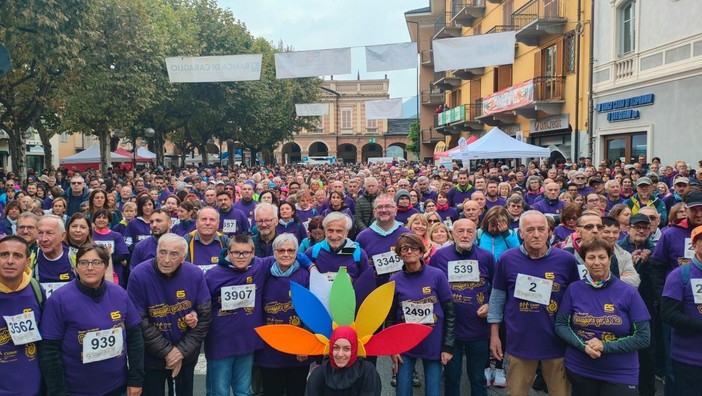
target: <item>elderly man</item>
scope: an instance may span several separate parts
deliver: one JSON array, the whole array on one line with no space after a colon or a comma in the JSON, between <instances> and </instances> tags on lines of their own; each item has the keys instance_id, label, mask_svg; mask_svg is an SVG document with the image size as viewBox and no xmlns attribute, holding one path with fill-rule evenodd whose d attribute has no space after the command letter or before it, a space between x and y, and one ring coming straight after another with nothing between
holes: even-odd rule
<instances>
[{"instance_id":1,"label":"elderly man","mask_svg":"<svg viewBox=\"0 0 702 396\"><path fill-rule=\"evenodd\" d=\"M42 376L37 355L37 343L41 338L37 330L41 321L41 317L44 299L39 284L28 274L29 262L29 251L28 246L24 239L16 236L6 236L0 240L0 291L2 298L0 305L0 332L3 336L0 346L0 356L11 357L0 362L0 394L29 396L41 394Z\"/></svg>"},{"instance_id":2,"label":"elderly man","mask_svg":"<svg viewBox=\"0 0 702 396\"><path fill-rule=\"evenodd\" d=\"M463 210L461 214L461 218L469 219L476 224L480 224L481 210L480 204L476 201L470 200L466 200L463 204L462 208Z\"/></svg>"},{"instance_id":3,"label":"elderly man","mask_svg":"<svg viewBox=\"0 0 702 396\"><path fill-rule=\"evenodd\" d=\"M508 340L519 340L507 343L510 367L508 379L511 394L526 395L531 387L538 361L542 362L543 374L551 396L569 395L563 360L566 346L554 331L555 315L563 295L569 284L579 279L577 264L572 254L561 250L551 248L548 243L549 227L545 215L536 211L527 211L522 215L519 232L524 242L521 247L507 250L500 257L497 263L489 305L488 322L491 326L490 350L496 359L503 360L503 350L499 335L499 324L505 322Z\"/></svg>"},{"instance_id":4,"label":"elderly man","mask_svg":"<svg viewBox=\"0 0 702 396\"><path fill-rule=\"evenodd\" d=\"M566 203L559 199L560 191L560 187L558 183L550 182L544 186L544 198L538 201L532 205L532 209L533 209L548 215L556 215L560 216L561 211Z\"/></svg>"},{"instance_id":5,"label":"elderly man","mask_svg":"<svg viewBox=\"0 0 702 396\"><path fill-rule=\"evenodd\" d=\"M229 245L229 240L228 236L217 231L217 227L220 222L218 210L210 207L205 207L198 212L196 222L196 230L185 235L184 237L188 245L186 259L190 262L196 265L205 272L211 269L217 265L219 261L220 252Z\"/></svg>"},{"instance_id":6,"label":"elderly man","mask_svg":"<svg viewBox=\"0 0 702 396\"><path fill-rule=\"evenodd\" d=\"M661 218L661 224L667 224L667 211L664 202L660 199L652 194L654 188L651 179L647 177L640 177L636 182L636 188L637 192L624 202L631 210L632 215L639 213L640 208L645 207L654 207L657 211Z\"/></svg>"},{"instance_id":7,"label":"elderly man","mask_svg":"<svg viewBox=\"0 0 702 396\"><path fill-rule=\"evenodd\" d=\"M257 257L267 257L273 255L273 251L272 244L277 235L276 229L278 224L278 208L271 204L265 203L261 203L256 206L254 216L259 233L252 238L255 246L255 252Z\"/></svg>"},{"instance_id":8,"label":"elderly man","mask_svg":"<svg viewBox=\"0 0 702 396\"><path fill-rule=\"evenodd\" d=\"M84 178L80 174L76 174L70 178L70 189L64 192L64 197L67 202L66 214L69 219L74 213L81 211L80 208L83 202L88 200L89 194L87 187L86 187Z\"/></svg>"},{"instance_id":9,"label":"elderly man","mask_svg":"<svg viewBox=\"0 0 702 396\"><path fill-rule=\"evenodd\" d=\"M362 195L357 198L355 207L356 209L354 216L354 222L359 233L369 227L375 221L374 212L374 202L379 194L379 183L377 179L372 177L367 177L364 182L364 190Z\"/></svg>"},{"instance_id":10,"label":"elderly man","mask_svg":"<svg viewBox=\"0 0 702 396\"><path fill-rule=\"evenodd\" d=\"M614 179L610 179L605 184L605 188L607 200L607 214L614 205L625 202L624 201L620 194L621 187L618 181Z\"/></svg>"},{"instance_id":11,"label":"elderly man","mask_svg":"<svg viewBox=\"0 0 702 396\"><path fill-rule=\"evenodd\" d=\"M155 257L157 251L156 247L160 237L169 232L172 225L172 220L170 214L161 209L155 209L150 218L150 227L151 235L145 239L141 240L135 245L131 259L130 264L131 269L140 264Z\"/></svg>"},{"instance_id":12,"label":"elderly man","mask_svg":"<svg viewBox=\"0 0 702 396\"><path fill-rule=\"evenodd\" d=\"M217 193L216 199L218 204L219 220L218 230L230 237L239 234L248 234L250 225L247 218L246 214L240 210L233 207L232 195L226 191L222 191Z\"/></svg>"},{"instance_id":13,"label":"elderly man","mask_svg":"<svg viewBox=\"0 0 702 396\"><path fill-rule=\"evenodd\" d=\"M426 176L420 176L417 180L417 187L421 195L420 194L419 201L424 202L430 198L436 202L437 196L437 192L431 189L429 183L429 178Z\"/></svg>"},{"instance_id":14,"label":"elderly man","mask_svg":"<svg viewBox=\"0 0 702 396\"><path fill-rule=\"evenodd\" d=\"M452 359L445 367L445 391L447 396L460 396L460 390L463 355L466 354L467 371L471 388L470 394L474 396L487 396L487 387L483 373L488 361L490 327L486 320L491 283L494 272L494 259L490 252L473 245L476 234L476 223L467 219L460 219L454 223L452 232L455 244L440 248L432 257L430 265L441 269L448 278L452 291L456 315L456 339ZM503 370L498 374L504 377Z\"/></svg>"},{"instance_id":15,"label":"elderly man","mask_svg":"<svg viewBox=\"0 0 702 396\"><path fill-rule=\"evenodd\" d=\"M66 233L64 223L58 216L52 215L44 215L37 224L38 236L37 242L38 248L35 261L33 264L33 277L41 283L49 297L56 289L63 286L75 277L74 271L75 263L71 261L69 253L69 248L63 244Z\"/></svg>"},{"instance_id":16,"label":"elderly man","mask_svg":"<svg viewBox=\"0 0 702 396\"><path fill-rule=\"evenodd\" d=\"M640 209L639 214L645 215L649 218L650 222L650 228L651 234L648 239L653 243L654 247L658 242L662 234L660 227L660 216L655 208L649 207L645 207Z\"/></svg>"},{"instance_id":17,"label":"elderly man","mask_svg":"<svg viewBox=\"0 0 702 396\"><path fill-rule=\"evenodd\" d=\"M666 208L667 213L669 213L672 206L683 201L683 196L685 189L689 186L690 182L689 178L685 177L676 177L673 182L673 193L663 198Z\"/></svg>"},{"instance_id":18,"label":"elderly man","mask_svg":"<svg viewBox=\"0 0 702 396\"><path fill-rule=\"evenodd\" d=\"M304 254L317 264L319 272L326 275L332 281L341 267L345 267L350 277L354 280L358 278L369 266L367 253L356 243L348 239L348 234L352 226L352 222L350 218L344 214L339 212L332 212L325 217L322 224L324 229L325 239L306 250Z\"/></svg>"},{"instance_id":19,"label":"elderly man","mask_svg":"<svg viewBox=\"0 0 702 396\"><path fill-rule=\"evenodd\" d=\"M572 173L570 177L571 181L571 184L576 185L577 189L576 193L584 197L588 194L593 192L593 189L587 185L587 177L584 172L578 171Z\"/></svg>"},{"instance_id":20,"label":"elderly man","mask_svg":"<svg viewBox=\"0 0 702 396\"><path fill-rule=\"evenodd\" d=\"M164 387L167 382L174 381L175 394L193 396L194 371L202 343L208 331L212 317L211 298L202 271L192 264L185 261L187 244L183 238L175 234L166 234L158 240L156 258L134 268L129 281L127 290L130 297L142 318L141 326L145 347L145 376L143 386L143 395L165 396Z\"/></svg>"}]
</instances>

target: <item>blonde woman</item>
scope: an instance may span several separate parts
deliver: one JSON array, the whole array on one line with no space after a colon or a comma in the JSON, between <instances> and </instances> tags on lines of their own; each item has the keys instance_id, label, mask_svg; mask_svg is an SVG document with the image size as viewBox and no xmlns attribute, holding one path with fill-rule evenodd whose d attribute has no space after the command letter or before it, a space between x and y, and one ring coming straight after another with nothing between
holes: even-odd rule
<instances>
[{"instance_id":1,"label":"blonde woman","mask_svg":"<svg viewBox=\"0 0 702 396\"><path fill-rule=\"evenodd\" d=\"M426 239L426 235L429 228L429 224L427 219L422 213L417 213L409 217L406 226L413 233L421 238L425 246L425 252L422 257L425 264L428 264L431 257L436 250L434 246Z\"/></svg>"},{"instance_id":2,"label":"blonde woman","mask_svg":"<svg viewBox=\"0 0 702 396\"><path fill-rule=\"evenodd\" d=\"M426 234L426 238L434 247L434 249L438 249L445 246L451 245L453 242L452 235L447 226L440 222L432 224Z\"/></svg>"}]
</instances>

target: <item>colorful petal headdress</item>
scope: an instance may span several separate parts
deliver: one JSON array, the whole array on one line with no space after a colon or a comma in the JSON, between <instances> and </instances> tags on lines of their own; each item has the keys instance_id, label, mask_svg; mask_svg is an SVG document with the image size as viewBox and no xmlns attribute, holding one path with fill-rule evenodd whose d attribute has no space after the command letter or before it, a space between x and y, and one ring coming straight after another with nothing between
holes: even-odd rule
<instances>
[{"instance_id":1,"label":"colorful petal headdress","mask_svg":"<svg viewBox=\"0 0 702 396\"><path fill-rule=\"evenodd\" d=\"M373 334L383 323L391 307L394 295L395 283L389 282L377 288L363 301L355 318L356 297L349 275L343 266L336 275L327 298L323 295L318 296L304 287L294 282L290 282L291 296L294 308L301 320L311 331L292 325L281 324L260 326L255 329L261 338L273 348L281 352L296 355L329 355L329 341L333 330L339 326L349 326L355 330L358 338L358 356L385 356L404 353L418 345L433 330L429 326L411 323L402 323L385 328L377 334ZM313 270L310 274L311 289L313 283L317 282L314 278L320 279L328 284L327 278ZM328 310L325 305L322 301L328 301Z\"/></svg>"}]
</instances>

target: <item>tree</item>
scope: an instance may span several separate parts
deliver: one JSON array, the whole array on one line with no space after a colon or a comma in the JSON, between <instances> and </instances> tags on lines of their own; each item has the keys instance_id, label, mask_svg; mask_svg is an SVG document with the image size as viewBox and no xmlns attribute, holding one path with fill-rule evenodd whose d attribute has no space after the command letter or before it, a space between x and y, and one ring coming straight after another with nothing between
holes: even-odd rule
<instances>
[{"instance_id":1,"label":"tree","mask_svg":"<svg viewBox=\"0 0 702 396\"><path fill-rule=\"evenodd\" d=\"M410 125L410 130L407 138L408 142L406 146L406 151L414 153L416 158L419 158L420 152L420 126L418 120Z\"/></svg>"}]
</instances>

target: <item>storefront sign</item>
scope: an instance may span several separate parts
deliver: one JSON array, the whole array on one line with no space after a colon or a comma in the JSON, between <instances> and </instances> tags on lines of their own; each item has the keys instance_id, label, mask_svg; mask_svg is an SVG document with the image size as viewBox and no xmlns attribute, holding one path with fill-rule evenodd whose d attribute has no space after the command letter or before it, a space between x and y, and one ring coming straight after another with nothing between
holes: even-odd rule
<instances>
[{"instance_id":1,"label":"storefront sign","mask_svg":"<svg viewBox=\"0 0 702 396\"><path fill-rule=\"evenodd\" d=\"M631 120L640 118L640 111L636 110L625 110L621 111L618 111L607 114L607 119L609 122L613 122Z\"/></svg>"},{"instance_id":2,"label":"storefront sign","mask_svg":"<svg viewBox=\"0 0 702 396\"><path fill-rule=\"evenodd\" d=\"M443 112L438 115L438 125L441 126L449 124L456 122L463 121L465 118L465 105L461 105L456 107L455 107Z\"/></svg>"},{"instance_id":3,"label":"storefront sign","mask_svg":"<svg viewBox=\"0 0 702 396\"><path fill-rule=\"evenodd\" d=\"M519 108L533 102L534 100L534 93L533 80L529 80L524 82L514 85L501 91L496 92L483 98L482 109L482 114L483 116Z\"/></svg>"},{"instance_id":4,"label":"storefront sign","mask_svg":"<svg viewBox=\"0 0 702 396\"><path fill-rule=\"evenodd\" d=\"M596 112L607 112L616 110L620 110L633 107L637 107L650 105L654 104L655 94L647 94L628 98L596 104Z\"/></svg>"},{"instance_id":5,"label":"storefront sign","mask_svg":"<svg viewBox=\"0 0 702 396\"><path fill-rule=\"evenodd\" d=\"M566 114L556 116L543 119L533 120L530 123L530 132L534 133L550 131L563 129L567 129L569 125L569 116L570 115Z\"/></svg>"}]
</instances>

